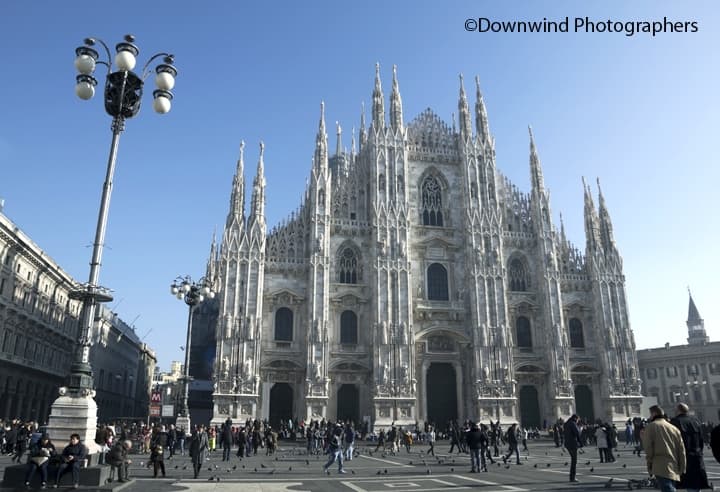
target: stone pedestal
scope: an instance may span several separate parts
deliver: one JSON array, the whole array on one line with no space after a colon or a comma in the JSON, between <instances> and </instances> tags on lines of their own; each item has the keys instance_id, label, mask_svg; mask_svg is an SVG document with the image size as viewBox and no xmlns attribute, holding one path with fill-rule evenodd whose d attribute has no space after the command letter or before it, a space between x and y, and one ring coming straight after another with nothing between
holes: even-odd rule
<instances>
[{"instance_id":1,"label":"stone pedestal","mask_svg":"<svg viewBox=\"0 0 720 492\"><path fill-rule=\"evenodd\" d=\"M48 434L60 451L69 441L70 435L74 433L79 434L81 441L88 449L88 455L91 461L101 449L95 442L95 437L97 429L97 405L92 396L78 396L66 394L58 397L52 405L48 423Z\"/></svg>"},{"instance_id":2,"label":"stone pedestal","mask_svg":"<svg viewBox=\"0 0 720 492\"><path fill-rule=\"evenodd\" d=\"M517 411L517 399L514 397L486 397L480 396L477 401L477 415L478 421L485 422L491 421L494 422L500 421L501 424L506 426L515 423L519 423Z\"/></svg>"},{"instance_id":3,"label":"stone pedestal","mask_svg":"<svg viewBox=\"0 0 720 492\"><path fill-rule=\"evenodd\" d=\"M191 427L191 421L189 412L187 416L179 416L176 418L175 425L176 429L184 429L186 437L188 440L192 431Z\"/></svg>"}]
</instances>

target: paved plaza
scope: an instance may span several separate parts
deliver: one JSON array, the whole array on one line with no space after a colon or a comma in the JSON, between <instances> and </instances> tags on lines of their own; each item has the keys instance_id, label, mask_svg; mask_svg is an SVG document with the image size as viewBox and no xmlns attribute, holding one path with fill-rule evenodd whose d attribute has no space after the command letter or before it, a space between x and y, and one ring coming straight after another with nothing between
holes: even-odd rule
<instances>
[{"instance_id":1,"label":"paved plaza","mask_svg":"<svg viewBox=\"0 0 720 492\"><path fill-rule=\"evenodd\" d=\"M521 453L522 465L500 463L488 467L488 473L470 473L470 460L467 454L448 454L449 440L436 443L436 458L424 455L428 447L422 444L414 445L409 454L403 449L395 455L374 451L375 447L361 442L357 450L360 454L345 464L346 474L339 474L335 464L327 475L321 470L327 456L305 455L304 441L293 442L281 441L279 450L275 456L265 456L265 449L260 449L257 456L241 459L235 456L235 448L230 462L222 462L222 451L215 451L206 462L198 479L192 479L192 466L189 458L181 455L165 461L167 478L152 478L152 470L146 467L147 455L134 455L130 475L134 481L123 485L122 492L184 491L201 492L245 491L250 492L299 491L374 492L423 492L457 490L471 490L485 492L559 490L567 489L585 491L609 490L628 490L631 480L647 477L644 459L632 454L632 448L620 444L615 463L599 463L597 449L588 446L578 458L578 485L568 481L569 456L547 440L529 442L529 452ZM705 458L710 480L720 484L720 466L708 451ZM2 457L0 467L9 465L9 457Z\"/></svg>"}]
</instances>

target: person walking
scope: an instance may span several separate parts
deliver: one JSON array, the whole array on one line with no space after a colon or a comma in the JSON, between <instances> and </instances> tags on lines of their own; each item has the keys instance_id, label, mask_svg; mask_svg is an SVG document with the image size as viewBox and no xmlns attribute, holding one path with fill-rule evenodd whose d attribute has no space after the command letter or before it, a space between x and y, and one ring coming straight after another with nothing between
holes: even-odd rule
<instances>
[{"instance_id":1,"label":"person walking","mask_svg":"<svg viewBox=\"0 0 720 492\"><path fill-rule=\"evenodd\" d=\"M352 460L353 458L355 439L355 435L356 433L351 422L347 422L344 432L345 454L345 460L348 461Z\"/></svg>"},{"instance_id":2,"label":"person walking","mask_svg":"<svg viewBox=\"0 0 720 492\"><path fill-rule=\"evenodd\" d=\"M196 427L191 437L189 447L189 453L193 464L194 476L197 480L200 471L204 462L207 458L209 444L208 443L208 437L203 426L196 426Z\"/></svg>"},{"instance_id":3,"label":"person walking","mask_svg":"<svg viewBox=\"0 0 720 492\"><path fill-rule=\"evenodd\" d=\"M609 462L607 451L608 445L608 438L606 428L602 425L598 425L595 431L595 435L596 443L599 453L600 463Z\"/></svg>"},{"instance_id":4,"label":"person walking","mask_svg":"<svg viewBox=\"0 0 720 492\"><path fill-rule=\"evenodd\" d=\"M579 429L577 425L578 417L575 413L563 424L563 438L564 446L571 458L571 461L569 475L569 481L573 483L578 483L576 476L577 459L578 449L583 447Z\"/></svg>"},{"instance_id":5,"label":"person walking","mask_svg":"<svg viewBox=\"0 0 720 492\"><path fill-rule=\"evenodd\" d=\"M676 492L675 484L686 471L686 458L684 445L680 430L669 422L661 407L654 405L650 409L651 418L649 424L644 428L641 440L643 448L646 454L647 468L650 475L654 475L662 492Z\"/></svg>"},{"instance_id":6,"label":"person walking","mask_svg":"<svg viewBox=\"0 0 720 492\"><path fill-rule=\"evenodd\" d=\"M221 444L223 451L223 457L222 461L230 461L231 450L233 442L232 429L232 420L228 417L223 426L221 436Z\"/></svg>"},{"instance_id":7,"label":"person walking","mask_svg":"<svg viewBox=\"0 0 720 492\"><path fill-rule=\"evenodd\" d=\"M343 467L343 456L341 442L343 430L341 426L338 423L329 440L327 452L330 456L327 462L323 467L323 472L327 473L330 466L336 461L338 461L338 473L342 474L346 473Z\"/></svg>"},{"instance_id":8,"label":"person walking","mask_svg":"<svg viewBox=\"0 0 720 492\"><path fill-rule=\"evenodd\" d=\"M175 447L178 442L178 433L176 428L174 424L170 424L168 432L167 446L168 448L168 459L173 459L175 452Z\"/></svg>"},{"instance_id":9,"label":"person walking","mask_svg":"<svg viewBox=\"0 0 720 492\"><path fill-rule=\"evenodd\" d=\"M429 426L428 429L427 436L428 446L429 444L429 449L426 454L430 455L435 456L434 449L434 445L436 438L436 434L434 428L435 427Z\"/></svg>"},{"instance_id":10,"label":"person walking","mask_svg":"<svg viewBox=\"0 0 720 492\"><path fill-rule=\"evenodd\" d=\"M481 451L484 452L488 445L487 440L487 435L483 434L477 424L473 423L470 429L465 436L471 460L471 473L476 473L481 471L485 472L487 471L485 457Z\"/></svg>"},{"instance_id":11,"label":"person walking","mask_svg":"<svg viewBox=\"0 0 720 492\"><path fill-rule=\"evenodd\" d=\"M518 423L513 423L508 429L506 435L506 439L509 446L509 449L507 454L503 456L503 462L505 462L511 457L514 451L516 458L516 465L521 465L522 464L519 458L518 435L517 429Z\"/></svg>"},{"instance_id":12,"label":"person walking","mask_svg":"<svg viewBox=\"0 0 720 492\"><path fill-rule=\"evenodd\" d=\"M708 481L707 473L705 468L703 455L704 443L702 426L696 417L689 415L689 406L683 403L679 403L676 408L676 415L670 422L680 430L681 436L684 444L686 457L686 472L681 476L679 488L685 488L689 492L699 492L700 489L707 489L711 487Z\"/></svg>"}]
</instances>

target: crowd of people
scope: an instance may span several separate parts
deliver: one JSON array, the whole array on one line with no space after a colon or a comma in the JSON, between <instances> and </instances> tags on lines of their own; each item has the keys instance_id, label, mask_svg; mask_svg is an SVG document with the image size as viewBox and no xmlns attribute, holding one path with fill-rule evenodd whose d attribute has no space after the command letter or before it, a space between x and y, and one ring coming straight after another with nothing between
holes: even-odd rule
<instances>
[{"instance_id":1,"label":"crowd of people","mask_svg":"<svg viewBox=\"0 0 720 492\"><path fill-rule=\"evenodd\" d=\"M487 471L487 464L500 460L521 465L520 451L529 452L528 441L542 436L539 428L524 428L515 423L505 428L498 422L479 423L468 420L462 423L453 420L440 427L428 422L407 427L392 425L387 428L370 431L368 423L334 422L325 419L308 421L286 420L273 428L266 420L251 419L235 425L230 418L220 425L196 425L189 432L173 425L148 425L132 422L98 426L94 441L100 449L99 463L111 466L110 480L127 481L131 454L148 454L146 466L153 469L153 477L166 476L165 461L178 455L190 457L196 479L212 452L222 451L222 461L231 461L233 453L241 458L263 454L272 455L277 451L279 440L305 439L307 455L324 454L329 458L323 467L325 473L337 462L338 473L345 473L344 463L356 457L356 441L363 441L372 449L388 454L409 453L419 446L426 446L425 455L435 456L437 441L448 440L447 454L466 453L470 456L471 473ZM675 418L669 419L658 406L651 407L650 419L634 418L628 420L620 433L615 424L599 421L587 422L574 415L566 421L560 420L546 429L557 447L565 448L570 456L570 482L577 482L576 471L578 448L596 446L600 462L615 462L614 451L624 437L624 446L631 446L638 456L645 452L649 472L663 491L672 492L676 483L689 490L699 490L707 486L707 476L704 470L703 449L711 441L715 457L720 463L720 426L704 423L690 415L686 404L678 404ZM88 454L88 449L74 433L60 451L36 422L0 422L0 450L16 463L27 462L25 483L28 487L38 472L44 489L51 478L56 488L64 474L71 473L74 487L78 488L80 469ZM48 476L51 465L55 476Z\"/></svg>"}]
</instances>

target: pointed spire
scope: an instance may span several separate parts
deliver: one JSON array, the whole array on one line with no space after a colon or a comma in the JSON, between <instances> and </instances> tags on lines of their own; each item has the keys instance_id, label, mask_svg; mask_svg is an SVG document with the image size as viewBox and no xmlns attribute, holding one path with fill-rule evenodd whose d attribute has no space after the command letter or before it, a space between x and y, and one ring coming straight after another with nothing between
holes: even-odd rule
<instances>
[{"instance_id":1,"label":"pointed spire","mask_svg":"<svg viewBox=\"0 0 720 492\"><path fill-rule=\"evenodd\" d=\"M210 282L214 282L215 272L215 267L217 259L217 248L216 239L217 227L215 227L213 231L209 255L206 268L206 279Z\"/></svg>"},{"instance_id":2,"label":"pointed spire","mask_svg":"<svg viewBox=\"0 0 720 492\"><path fill-rule=\"evenodd\" d=\"M376 63L375 85L372 96L372 119L371 126L376 129L384 128L385 115L384 110L384 96L382 91L380 75L380 67L379 63Z\"/></svg>"},{"instance_id":3,"label":"pointed spire","mask_svg":"<svg viewBox=\"0 0 720 492\"><path fill-rule=\"evenodd\" d=\"M614 237L613 232L613 228L609 213L607 209L601 187L599 178L597 178L597 183L599 194L599 222L600 234L606 251L610 251L615 249Z\"/></svg>"},{"instance_id":4,"label":"pointed spire","mask_svg":"<svg viewBox=\"0 0 720 492\"><path fill-rule=\"evenodd\" d=\"M336 139L337 137L336 146L336 150L335 154L340 156L343 152L342 143L342 130L341 126L337 120L336 123Z\"/></svg>"},{"instance_id":5,"label":"pointed spire","mask_svg":"<svg viewBox=\"0 0 720 492\"><path fill-rule=\"evenodd\" d=\"M239 224L243 224L244 216L245 199L244 194L244 149L245 143L241 140L239 154L236 166L236 171L233 180L230 202L230 208L227 219L226 224L229 225L236 220Z\"/></svg>"},{"instance_id":6,"label":"pointed spire","mask_svg":"<svg viewBox=\"0 0 720 492\"><path fill-rule=\"evenodd\" d=\"M356 143L355 132L355 128L353 125L351 132L351 155L356 155Z\"/></svg>"},{"instance_id":7,"label":"pointed spire","mask_svg":"<svg viewBox=\"0 0 720 492\"><path fill-rule=\"evenodd\" d=\"M688 286L689 303L688 316L687 320L688 324L698 324L703 322L703 321L695 304L689 287Z\"/></svg>"},{"instance_id":8,"label":"pointed spire","mask_svg":"<svg viewBox=\"0 0 720 492\"><path fill-rule=\"evenodd\" d=\"M463 75L459 73L460 85L460 90L458 106L458 113L460 134L462 138L469 138L472 134L471 121L467 99L464 87Z\"/></svg>"},{"instance_id":9,"label":"pointed spire","mask_svg":"<svg viewBox=\"0 0 720 492\"><path fill-rule=\"evenodd\" d=\"M562 213L560 213L560 226L561 224L560 236L563 247L567 244L566 232L565 231L564 222Z\"/></svg>"},{"instance_id":10,"label":"pointed spire","mask_svg":"<svg viewBox=\"0 0 720 492\"><path fill-rule=\"evenodd\" d=\"M392 90L390 103L391 121L391 125L394 130L401 129L403 128L403 123L402 104L397 77L397 66L393 64L393 69Z\"/></svg>"},{"instance_id":11,"label":"pointed spire","mask_svg":"<svg viewBox=\"0 0 720 492\"><path fill-rule=\"evenodd\" d=\"M490 134L487 113L480 87L479 75L475 77L476 87L476 102L475 106L476 126L476 131L482 142L487 142L490 138Z\"/></svg>"},{"instance_id":12,"label":"pointed spire","mask_svg":"<svg viewBox=\"0 0 720 492\"><path fill-rule=\"evenodd\" d=\"M260 150L256 173L253 183L253 187L252 204L250 216L250 224L259 223L264 224L265 193L264 160L264 144L261 140L259 144Z\"/></svg>"},{"instance_id":13,"label":"pointed spire","mask_svg":"<svg viewBox=\"0 0 720 492\"><path fill-rule=\"evenodd\" d=\"M320 112L321 111L318 132L316 138L316 145L314 159L314 166L317 166L323 169L326 169L328 165L328 141L325 124L325 120L324 101L321 101Z\"/></svg>"},{"instance_id":14,"label":"pointed spire","mask_svg":"<svg viewBox=\"0 0 720 492\"><path fill-rule=\"evenodd\" d=\"M588 252L593 252L599 250L601 247L599 232L598 217L594 204L590 188L583 177L582 180L584 192L584 218L586 237L586 243Z\"/></svg>"},{"instance_id":15,"label":"pointed spire","mask_svg":"<svg viewBox=\"0 0 720 492\"><path fill-rule=\"evenodd\" d=\"M530 157L531 179L531 184L533 189L541 193L544 192L544 180L540 163L535 144L532 128L528 126L530 141Z\"/></svg>"}]
</instances>

